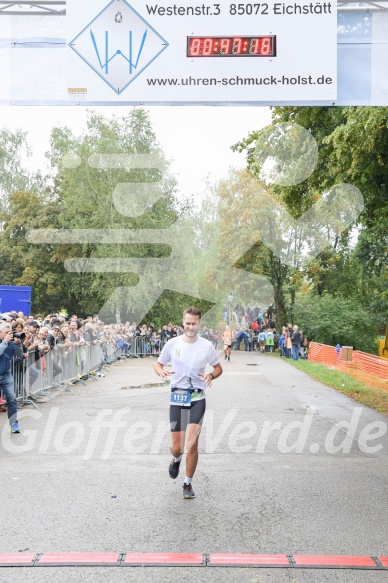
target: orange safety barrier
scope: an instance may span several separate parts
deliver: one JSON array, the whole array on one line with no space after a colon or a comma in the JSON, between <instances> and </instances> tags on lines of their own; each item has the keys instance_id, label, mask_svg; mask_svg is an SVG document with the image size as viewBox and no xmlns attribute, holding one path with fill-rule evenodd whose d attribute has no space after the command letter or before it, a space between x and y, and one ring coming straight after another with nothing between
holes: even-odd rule
<instances>
[{"instance_id":1,"label":"orange safety barrier","mask_svg":"<svg viewBox=\"0 0 388 583\"><path fill-rule=\"evenodd\" d=\"M380 357L359 351L345 350L345 346L337 352L334 347L313 342L310 341L308 359L309 361L318 363L352 376L366 385L386 390L388 390L388 359Z\"/></svg>"}]
</instances>

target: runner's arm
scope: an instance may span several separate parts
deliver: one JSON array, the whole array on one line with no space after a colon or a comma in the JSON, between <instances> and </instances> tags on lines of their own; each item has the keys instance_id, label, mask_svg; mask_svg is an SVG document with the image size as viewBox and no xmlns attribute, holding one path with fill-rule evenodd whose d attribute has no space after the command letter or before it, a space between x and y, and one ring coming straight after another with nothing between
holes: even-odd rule
<instances>
[{"instance_id":1,"label":"runner's arm","mask_svg":"<svg viewBox=\"0 0 388 583\"><path fill-rule=\"evenodd\" d=\"M213 380L217 378L222 375L223 370L220 363L219 363L215 365L214 364L213 371L211 374L213 376Z\"/></svg>"},{"instance_id":2,"label":"runner's arm","mask_svg":"<svg viewBox=\"0 0 388 583\"><path fill-rule=\"evenodd\" d=\"M173 372L175 371L169 371L164 369L163 365L159 362L157 361L154 366L154 369L157 374L164 380L168 379L169 376L175 373Z\"/></svg>"},{"instance_id":3,"label":"runner's arm","mask_svg":"<svg viewBox=\"0 0 388 583\"><path fill-rule=\"evenodd\" d=\"M213 372L209 373L198 373L198 376L201 376L204 380L206 384L207 387L210 387L212 383L212 379L213 380L217 378L221 375L223 371L221 365L218 363L213 366Z\"/></svg>"}]
</instances>

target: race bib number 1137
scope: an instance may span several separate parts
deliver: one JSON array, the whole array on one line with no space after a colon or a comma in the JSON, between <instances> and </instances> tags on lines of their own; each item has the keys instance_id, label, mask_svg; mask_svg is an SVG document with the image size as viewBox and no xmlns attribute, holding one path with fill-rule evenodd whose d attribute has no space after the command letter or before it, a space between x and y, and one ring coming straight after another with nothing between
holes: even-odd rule
<instances>
[{"instance_id":1,"label":"race bib number 1137","mask_svg":"<svg viewBox=\"0 0 388 583\"><path fill-rule=\"evenodd\" d=\"M173 405L186 406L190 406L191 404L191 395L190 391L186 390L179 389L171 392L170 400L170 404Z\"/></svg>"}]
</instances>

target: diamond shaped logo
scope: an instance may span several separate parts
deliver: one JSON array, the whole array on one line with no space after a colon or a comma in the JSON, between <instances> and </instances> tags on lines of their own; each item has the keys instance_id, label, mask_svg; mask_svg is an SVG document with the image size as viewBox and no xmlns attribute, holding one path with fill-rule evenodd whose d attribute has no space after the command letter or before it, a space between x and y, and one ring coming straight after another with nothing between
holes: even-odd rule
<instances>
[{"instance_id":1,"label":"diamond shaped logo","mask_svg":"<svg viewBox=\"0 0 388 583\"><path fill-rule=\"evenodd\" d=\"M158 34L150 24L129 4L124 0L113 0L68 44L85 62L100 77L119 95L168 47L169 43Z\"/></svg>"}]
</instances>

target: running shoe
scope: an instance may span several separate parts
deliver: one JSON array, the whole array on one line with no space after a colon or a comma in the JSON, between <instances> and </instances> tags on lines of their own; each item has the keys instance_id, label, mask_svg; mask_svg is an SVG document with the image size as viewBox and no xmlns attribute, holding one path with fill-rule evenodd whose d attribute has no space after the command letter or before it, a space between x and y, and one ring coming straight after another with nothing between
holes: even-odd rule
<instances>
[{"instance_id":1,"label":"running shoe","mask_svg":"<svg viewBox=\"0 0 388 583\"><path fill-rule=\"evenodd\" d=\"M228 361L230 361L230 357L228 357Z\"/></svg>"},{"instance_id":2,"label":"running shoe","mask_svg":"<svg viewBox=\"0 0 388 583\"><path fill-rule=\"evenodd\" d=\"M183 498L186 499L190 499L195 498L195 494L192 488L192 486L193 485L184 483L183 486Z\"/></svg>"},{"instance_id":3,"label":"running shoe","mask_svg":"<svg viewBox=\"0 0 388 583\"><path fill-rule=\"evenodd\" d=\"M227 355L225 354L224 360L228 359L227 358Z\"/></svg>"},{"instance_id":4,"label":"running shoe","mask_svg":"<svg viewBox=\"0 0 388 583\"><path fill-rule=\"evenodd\" d=\"M178 477L179 473L180 465L181 461L175 461L174 458L173 458L169 466L169 474L170 478L175 479Z\"/></svg>"},{"instance_id":5,"label":"running shoe","mask_svg":"<svg viewBox=\"0 0 388 583\"><path fill-rule=\"evenodd\" d=\"M20 431L19 427L18 422L14 422L11 426L11 432L14 433L20 433Z\"/></svg>"}]
</instances>

